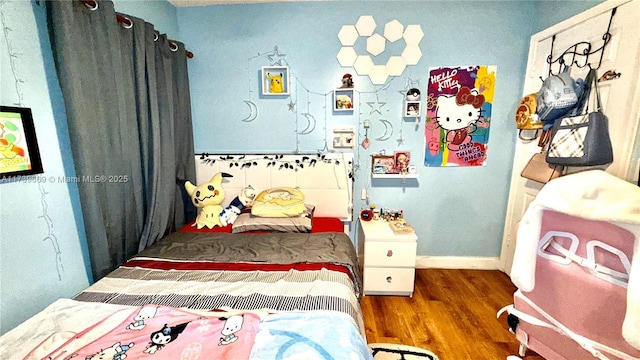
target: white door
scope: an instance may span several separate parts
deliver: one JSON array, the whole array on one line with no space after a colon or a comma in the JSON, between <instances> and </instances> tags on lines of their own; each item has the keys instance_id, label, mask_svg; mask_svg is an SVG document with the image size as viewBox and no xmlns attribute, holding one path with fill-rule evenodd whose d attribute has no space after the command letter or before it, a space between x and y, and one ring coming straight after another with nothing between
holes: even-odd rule
<instances>
[{"instance_id":1,"label":"white door","mask_svg":"<svg viewBox=\"0 0 640 360\"><path fill-rule=\"evenodd\" d=\"M611 37L603 51L594 53L586 58L582 55L587 47L586 43L577 46L575 60L581 65L589 62L595 67L599 63L598 76L602 76L607 70L612 70L622 75L614 79L598 83L605 113L609 119L609 127L614 153L614 162L605 168L607 172L631 182L638 173L638 161L633 154L638 135L640 116L640 0L628 0L624 1L607 1L532 36L530 46L523 96L535 92L540 88L541 80L549 75L549 65L546 60L553 46L552 59L554 60L574 44L585 42L591 43L591 51L598 50L604 43L603 36L606 32L611 20L610 31ZM538 151L537 141L525 141L518 139L515 150L509 199L506 216L501 259L505 272L510 273L515 245L515 226L530 203L541 188L542 184L521 178L520 172L534 153ZM584 78L589 68L572 65L570 74L575 78ZM553 73L558 73L558 62L551 65ZM566 63L572 63L572 56L565 56ZM611 16L615 7L615 15Z\"/></svg>"}]
</instances>

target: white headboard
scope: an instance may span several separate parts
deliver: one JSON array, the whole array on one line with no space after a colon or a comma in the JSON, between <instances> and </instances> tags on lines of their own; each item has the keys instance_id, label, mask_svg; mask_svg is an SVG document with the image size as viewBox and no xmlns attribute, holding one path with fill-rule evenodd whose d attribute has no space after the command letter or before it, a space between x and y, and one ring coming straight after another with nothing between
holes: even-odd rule
<instances>
[{"instance_id":1,"label":"white headboard","mask_svg":"<svg viewBox=\"0 0 640 360\"><path fill-rule=\"evenodd\" d=\"M258 155L196 154L196 184L207 182L218 172L224 172L233 176L224 180L222 185L226 194L223 206L228 205L243 188L250 185L255 189L257 193L268 188L286 186L291 187L298 187L305 194L305 203L315 205L315 216L336 217L344 221L352 221L353 193L353 182L352 175L353 153L325 153L309 155Z\"/></svg>"}]
</instances>

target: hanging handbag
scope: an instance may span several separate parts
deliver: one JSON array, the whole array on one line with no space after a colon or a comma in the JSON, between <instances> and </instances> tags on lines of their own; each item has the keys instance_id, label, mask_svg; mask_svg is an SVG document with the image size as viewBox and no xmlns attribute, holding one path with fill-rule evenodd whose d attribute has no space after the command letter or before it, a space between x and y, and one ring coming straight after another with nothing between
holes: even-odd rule
<instances>
[{"instance_id":1,"label":"hanging handbag","mask_svg":"<svg viewBox=\"0 0 640 360\"><path fill-rule=\"evenodd\" d=\"M522 98L515 114L515 120L518 131L518 137L522 140L529 141L533 140L538 136L544 125L544 123L540 121L536 113L537 105L537 93L533 93L527 95ZM523 137L523 131L531 130L536 132L530 137Z\"/></svg>"},{"instance_id":2,"label":"hanging handbag","mask_svg":"<svg viewBox=\"0 0 640 360\"><path fill-rule=\"evenodd\" d=\"M596 72L593 68L587 76L589 86L581 98L580 106L568 116L556 121L553 127L551 140L546 157L548 164L570 166L593 166L607 164L613 162L613 153L608 126L608 120L602 111L602 107L598 89ZM595 96L596 104L592 104L592 92Z\"/></svg>"},{"instance_id":3,"label":"hanging handbag","mask_svg":"<svg viewBox=\"0 0 640 360\"><path fill-rule=\"evenodd\" d=\"M543 131L538 144L541 147L541 151L533 155L523 169L520 175L525 178L531 180L544 184L558 177L562 176L564 167L560 165L551 165L546 162L546 148L548 144L550 136L548 131Z\"/></svg>"}]
</instances>

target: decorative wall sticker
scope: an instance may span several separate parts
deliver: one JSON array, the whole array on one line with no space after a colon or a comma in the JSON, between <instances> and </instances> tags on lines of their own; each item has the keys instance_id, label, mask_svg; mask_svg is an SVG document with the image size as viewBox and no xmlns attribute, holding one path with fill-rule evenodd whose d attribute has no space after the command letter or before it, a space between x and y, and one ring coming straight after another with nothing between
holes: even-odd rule
<instances>
[{"instance_id":1,"label":"decorative wall sticker","mask_svg":"<svg viewBox=\"0 0 640 360\"><path fill-rule=\"evenodd\" d=\"M278 48L277 44L273 49L272 53L267 55L267 57L271 63L272 66L278 65L279 66L287 65L286 64L285 58L286 54L280 54Z\"/></svg>"},{"instance_id":2,"label":"decorative wall sticker","mask_svg":"<svg viewBox=\"0 0 640 360\"><path fill-rule=\"evenodd\" d=\"M467 67L443 67L430 69L427 90L428 95L426 107L427 111L425 123L425 166L480 166L485 165L486 159L496 75L496 66L471 66Z\"/></svg>"},{"instance_id":3,"label":"decorative wall sticker","mask_svg":"<svg viewBox=\"0 0 640 360\"><path fill-rule=\"evenodd\" d=\"M245 118L241 120L244 122L250 122L255 120L259 114L258 109L256 105L253 101L247 100L242 100L249 106L250 114Z\"/></svg>"},{"instance_id":4,"label":"decorative wall sticker","mask_svg":"<svg viewBox=\"0 0 640 360\"><path fill-rule=\"evenodd\" d=\"M60 244L57 237L53 231L54 225L52 220L48 213L48 204L45 196L49 193L45 189L42 183L38 183L38 187L41 194L42 215L38 216L45 221L47 230L47 234L43 241L49 241L53 249L55 261L56 270L57 274L59 280L62 280L62 275L64 272L64 268L62 260L62 253L60 248Z\"/></svg>"},{"instance_id":5,"label":"decorative wall sticker","mask_svg":"<svg viewBox=\"0 0 640 360\"><path fill-rule=\"evenodd\" d=\"M308 113L302 113L301 115L306 118L308 122L306 126L303 130L296 132L301 135L305 135L309 134L314 131L316 126L317 122L315 118L312 114Z\"/></svg>"},{"instance_id":6,"label":"decorative wall sticker","mask_svg":"<svg viewBox=\"0 0 640 360\"><path fill-rule=\"evenodd\" d=\"M384 84L389 77L400 76L408 65L417 65L422 55L420 48L420 43L424 35L420 24L409 25L405 28L403 24L395 19L385 24L383 35L374 32L377 26L373 16L365 15L359 18L355 25L343 25L337 34L341 44L341 48L337 55L337 59L341 66L346 67L352 66L358 75L368 76L372 83L376 85ZM403 38L406 45L401 54L390 56L385 64L375 64L370 55L358 54L353 47L361 37L366 38L366 49L369 54L377 56L383 53L386 49L386 41L394 42Z\"/></svg>"},{"instance_id":7,"label":"decorative wall sticker","mask_svg":"<svg viewBox=\"0 0 640 360\"><path fill-rule=\"evenodd\" d=\"M380 136L375 139L379 141L384 141L390 139L393 133L393 125L388 120L384 119L380 119L379 121L383 124L385 128L384 133Z\"/></svg>"},{"instance_id":8,"label":"decorative wall sticker","mask_svg":"<svg viewBox=\"0 0 640 360\"><path fill-rule=\"evenodd\" d=\"M371 109L369 115L371 115L376 112L381 115L382 115L381 108L387 104L387 102L383 102L379 101L377 94L376 92L376 101L373 101L367 102Z\"/></svg>"}]
</instances>

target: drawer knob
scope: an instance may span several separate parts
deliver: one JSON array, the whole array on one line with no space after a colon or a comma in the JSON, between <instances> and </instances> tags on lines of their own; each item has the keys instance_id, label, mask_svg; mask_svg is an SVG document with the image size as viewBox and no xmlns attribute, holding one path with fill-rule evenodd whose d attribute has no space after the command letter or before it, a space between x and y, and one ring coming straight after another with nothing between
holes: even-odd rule
<instances>
[{"instance_id":1,"label":"drawer knob","mask_svg":"<svg viewBox=\"0 0 640 360\"><path fill-rule=\"evenodd\" d=\"M392 250L388 250L387 253L387 257L391 257L393 256L393 252Z\"/></svg>"},{"instance_id":2,"label":"drawer knob","mask_svg":"<svg viewBox=\"0 0 640 360\"><path fill-rule=\"evenodd\" d=\"M390 276L389 275L386 279L387 282L390 283L392 282L392 277Z\"/></svg>"}]
</instances>

